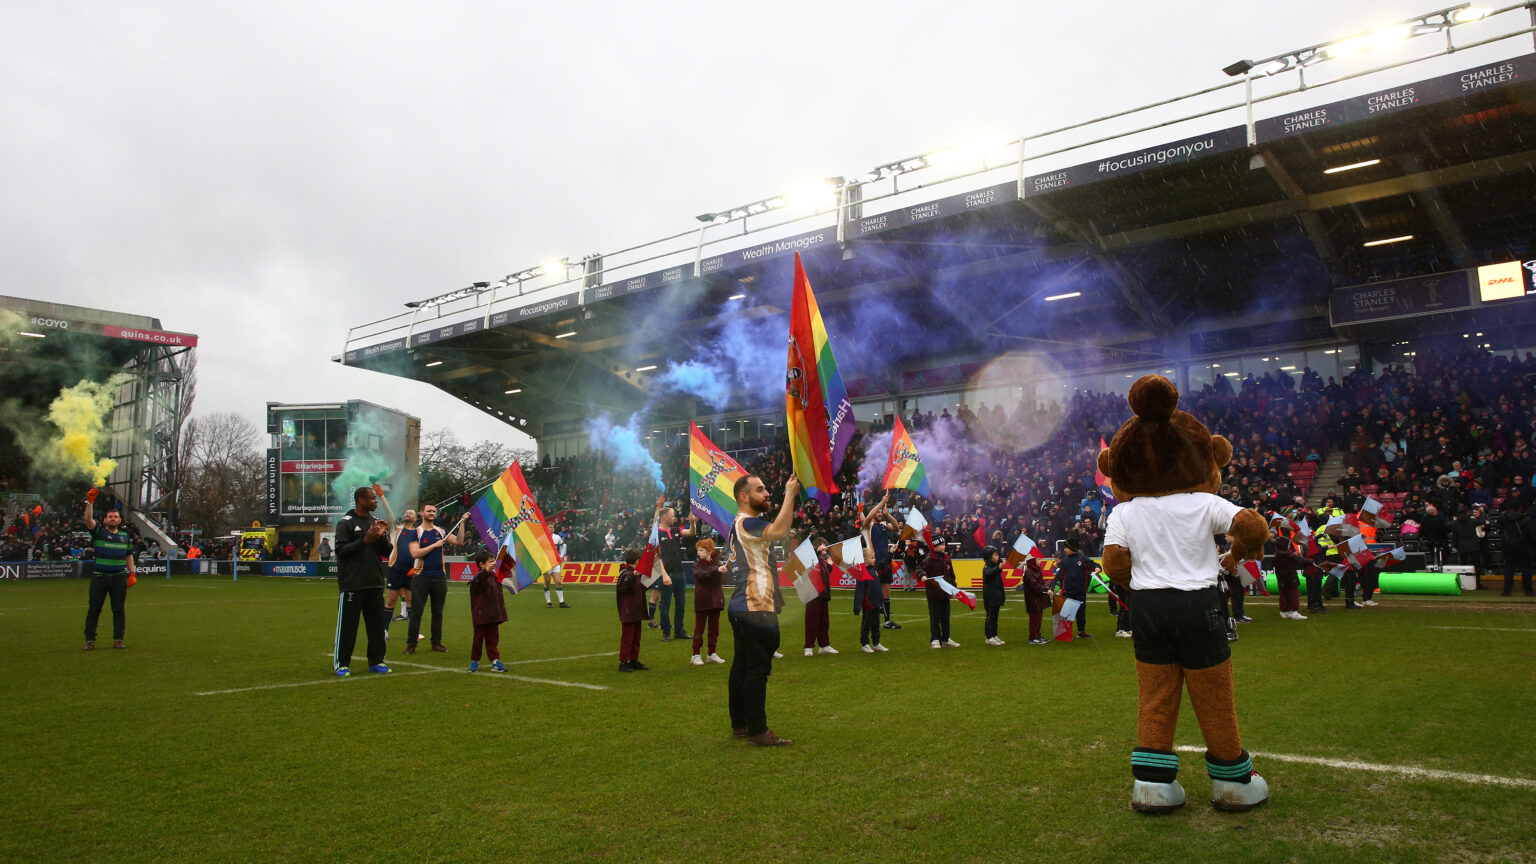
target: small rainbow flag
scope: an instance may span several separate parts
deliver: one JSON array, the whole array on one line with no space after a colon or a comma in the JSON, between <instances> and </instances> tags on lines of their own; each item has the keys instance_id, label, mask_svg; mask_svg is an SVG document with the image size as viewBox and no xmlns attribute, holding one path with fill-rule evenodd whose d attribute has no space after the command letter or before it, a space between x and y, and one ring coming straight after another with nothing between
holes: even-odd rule
<instances>
[{"instance_id":1,"label":"small rainbow flag","mask_svg":"<svg viewBox=\"0 0 1536 864\"><path fill-rule=\"evenodd\" d=\"M1099 470L1096 462L1095 467L1095 482L1101 492L1103 500L1108 504L1112 505L1118 502L1113 494L1110 483L1110 478ZM1100 452L1107 450L1108 448L1103 437L1101 435L1101 448Z\"/></svg>"},{"instance_id":2,"label":"small rainbow flag","mask_svg":"<svg viewBox=\"0 0 1536 864\"><path fill-rule=\"evenodd\" d=\"M905 489L914 491L925 498L931 497L930 486L922 460L918 453L915 444L897 416L891 440L891 448L882 484L882 489Z\"/></svg>"},{"instance_id":3,"label":"small rainbow flag","mask_svg":"<svg viewBox=\"0 0 1536 864\"><path fill-rule=\"evenodd\" d=\"M692 513L702 519L723 536L729 536L738 511L733 492L735 483L748 472L728 455L718 449L695 423L690 423L690 508Z\"/></svg>"},{"instance_id":4,"label":"small rainbow flag","mask_svg":"<svg viewBox=\"0 0 1536 864\"><path fill-rule=\"evenodd\" d=\"M839 491L834 479L848 441L854 433L852 409L842 382L815 297L798 252L795 256L795 267L786 370L786 415L793 468L808 497L817 502L824 512L830 507L830 493Z\"/></svg>"},{"instance_id":5,"label":"small rainbow flag","mask_svg":"<svg viewBox=\"0 0 1536 864\"><path fill-rule=\"evenodd\" d=\"M526 588L548 571L562 564L553 542L547 523L528 486L519 464L514 461L470 511L470 517L483 541L496 554L495 567L503 586L513 595Z\"/></svg>"}]
</instances>

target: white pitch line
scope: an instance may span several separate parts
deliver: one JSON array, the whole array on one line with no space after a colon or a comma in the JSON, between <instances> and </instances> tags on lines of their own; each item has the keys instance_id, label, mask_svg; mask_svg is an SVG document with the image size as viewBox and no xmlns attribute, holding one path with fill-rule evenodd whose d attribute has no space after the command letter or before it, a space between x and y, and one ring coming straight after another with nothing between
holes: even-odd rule
<instances>
[{"instance_id":1,"label":"white pitch line","mask_svg":"<svg viewBox=\"0 0 1536 864\"><path fill-rule=\"evenodd\" d=\"M1536 788L1536 780L1514 777L1458 772L1412 766L1383 764L1284 754L1254 752L1249 755L1255 758L1344 769L1394 774L1407 777L1452 780L1469 783L1488 784L1518 788ZM1201 753L1205 752L1204 748L1189 746L1181 746L1174 748L1180 752Z\"/></svg>"},{"instance_id":2,"label":"white pitch line","mask_svg":"<svg viewBox=\"0 0 1536 864\"><path fill-rule=\"evenodd\" d=\"M382 675L371 673L367 676L356 674L343 678L334 677L325 679L291 683L264 685L193 693L199 696L220 695L265 690L282 689L326 684L355 679L395 677L409 675L429 674L436 672L457 671L433 667L422 671L414 672L390 673Z\"/></svg>"},{"instance_id":3,"label":"white pitch line","mask_svg":"<svg viewBox=\"0 0 1536 864\"><path fill-rule=\"evenodd\" d=\"M610 690L607 686L557 680L536 678L498 673L487 671L484 677L509 679L529 683L545 684L601 691ZM470 674L467 668L448 668L401 661L396 661L396 665L464 674Z\"/></svg>"},{"instance_id":4,"label":"white pitch line","mask_svg":"<svg viewBox=\"0 0 1536 864\"><path fill-rule=\"evenodd\" d=\"M1536 632L1536 628L1507 628L1485 627L1457 626L1430 626L1426 629L1453 630L1474 630L1487 631L1510 632Z\"/></svg>"},{"instance_id":5,"label":"white pitch line","mask_svg":"<svg viewBox=\"0 0 1536 864\"><path fill-rule=\"evenodd\" d=\"M545 658L523 660L508 662L504 664L509 666L563 661L601 657L614 656L619 653L616 651L589 654L568 656L569 657Z\"/></svg>"}]
</instances>

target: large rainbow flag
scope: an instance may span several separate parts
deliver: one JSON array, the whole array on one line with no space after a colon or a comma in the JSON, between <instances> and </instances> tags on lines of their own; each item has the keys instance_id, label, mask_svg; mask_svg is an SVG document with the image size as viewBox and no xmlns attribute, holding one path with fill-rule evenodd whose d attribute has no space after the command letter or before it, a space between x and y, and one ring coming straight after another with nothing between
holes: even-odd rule
<instances>
[{"instance_id":1,"label":"large rainbow flag","mask_svg":"<svg viewBox=\"0 0 1536 864\"><path fill-rule=\"evenodd\" d=\"M891 448L886 469L882 483L882 489L905 489L913 491L926 498L931 497L930 486L922 460L917 451L915 444L897 416L891 440Z\"/></svg>"},{"instance_id":2,"label":"large rainbow flag","mask_svg":"<svg viewBox=\"0 0 1536 864\"><path fill-rule=\"evenodd\" d=\"M733 492L736 481L748 472L728 455L718 449L695 423L690 423L690 508L692 513L707 523L723 536L729 536L738 511Z\"/></svg>"},{"instance_id":3,"label":"large rainbow flag","mask_svg":"<svg viewBox=\"0 0 1536 864\"><path fill-rule=\"evenodd\" d=\"M470 517L483 541L496 554L495 567L502 584L509 592L516 594L562 562L554 546L547 523L527 484L519 464L514 461L470 511Z\"/></svg>"},{"instance_id":4,"label":"large rainbow flag","mask_svg":"<svg viewBox=\"0 0 1536 864\"><path fill-rule=\"evenodd\" d=\"M793 467L807 495L827 511L831 493L839 491L834 478L855 428L852 406L840 376L823 320L798 251L795 256L795 267L786 372L786 416Z\"/></svg>"}]
</instances>

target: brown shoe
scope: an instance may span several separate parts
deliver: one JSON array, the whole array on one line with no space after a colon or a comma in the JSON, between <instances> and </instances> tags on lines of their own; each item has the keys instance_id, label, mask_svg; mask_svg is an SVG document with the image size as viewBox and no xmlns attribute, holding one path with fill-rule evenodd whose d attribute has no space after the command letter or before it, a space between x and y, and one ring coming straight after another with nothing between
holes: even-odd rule
<instances>
[{"instance_id":1,"label":"brown shoe","mask_svg":"<svg viewBox=\"0 0 1536 864\"><path fill-rule=\"evenodd\" d=\"M416 653L416 649L414 645L409 645L405 647L405 648L403 653L407 655L413 655Z\"/></svg>"},{"instance_id":2,"label":"brown shoe","mask_svg":"<svg viewBox=\"0 0 1536 864\"><path fill-rule=\"evenodd\" d=\"M441 645L433 645L431 649L432 651L442 653L446 653L448 649Z\"/></svg>"},{"instance_id":3,"label":"brown shoe","mask_svg":"<svg viewBox=\"0 0 1536 864\"><path fill-rule=\"evenodd\" d=\"M743 739L748 737L748 731L746 727L732 728L731 738L736 739Z\"/></svg>"},{"instance_id":4,"label":"brown shoe","mask_svg":"<svg viewBox=\"0 0 1536 864\"><path fill-rule=\"evenodd\" d=\"M793 744L792 740L778 737L771 729L765 732L747 739L751 743L758 746L785 746Z\"/></svg>"},{"instance_id":5,"label":"brown shoe","mask_svg":"<svg viewBox=\"0 0 1536 864\"><path fill-rule=\"evenodd\" d=\"M123 649L126 647L123 640L115 640L112 647L115 649Z\"/></svg>"},{"instance_id":6,"label":"brown shoe","mask_svg":"<svg viewBox=\"0 0 1536 864\"><path fill-rule=\"evenodd\" d=\"M95 645L94 640L86 640L83 650L87 651L91 651L95 650Z\"/></svg>"}]
</instances>

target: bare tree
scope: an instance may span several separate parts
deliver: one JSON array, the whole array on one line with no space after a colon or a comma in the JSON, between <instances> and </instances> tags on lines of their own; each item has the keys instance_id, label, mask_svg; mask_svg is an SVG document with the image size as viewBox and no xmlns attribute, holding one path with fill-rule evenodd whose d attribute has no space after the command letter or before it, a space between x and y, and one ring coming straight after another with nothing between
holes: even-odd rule
<instances>
[{"instance_id":1,"label":"bare tree","mask_svg":"<svg viewBox=\"0 0 1536 864\"><path fill-rule=\"evenodd\" d=\"M265 511L265 476L259 431L250 421L236 413L228 412L188 420L184 426L181 452L182 466L179 505L183 526L198 525L209 535L222 534L261 517Z\"/></svg>"}]
</instances>

